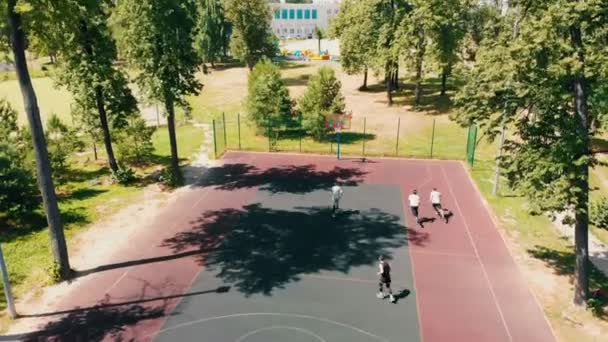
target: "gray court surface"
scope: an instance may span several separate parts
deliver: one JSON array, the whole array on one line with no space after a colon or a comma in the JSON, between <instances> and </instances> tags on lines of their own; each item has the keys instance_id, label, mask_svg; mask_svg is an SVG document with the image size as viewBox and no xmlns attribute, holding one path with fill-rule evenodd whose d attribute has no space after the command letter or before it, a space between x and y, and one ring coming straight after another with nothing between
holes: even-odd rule
<instances>
[{"instance_id":1,"label":"gray court surface","mask_svg":"<svg viewBox=\"0 0 608 342\"><path fill-rule=\"evenodd\" d=\"M254 200L244 208L235 212L206 216L230 221L230 227L214 252L201 262L204 268L190 292L208 291L205 295L185 296L154 341L257 342L280 341L297 342L324 341L364 342L373 341L420 341L415 298L404 226L402 201L399 187L387 185L360 185L345 188L340 211L336 218L331 215L329 190L299 194L258 191ZM376 298L377 286L377 258L380 253L388 256L393 268L393 289L399 298L396 304ZM206 229L213 231L222 222L211 222Z\"/></svg>"}]
</instances>

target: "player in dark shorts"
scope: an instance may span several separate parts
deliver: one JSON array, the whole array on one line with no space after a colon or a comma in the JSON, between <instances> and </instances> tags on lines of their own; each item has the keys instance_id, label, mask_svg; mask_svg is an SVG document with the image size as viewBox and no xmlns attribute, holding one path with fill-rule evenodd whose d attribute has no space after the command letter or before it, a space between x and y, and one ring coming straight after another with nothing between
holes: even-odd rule
<instances>
[{"instance_id":1,"label":"player in dark shorts","mask_svg":"<svg viewBox=\"0 0 608 342\"><path fill-rule=\"evenodd\" d=\"M395 301L392 291L391 286L391 277L390 273L391 271L391 267L389 263L385 260L384 256L379 256L379 272L376 274L380 276L379 285L379 291L377 295L378 299L384 299L385 297L383 289L385 285L388 290L390 300L393 302Z\"/></svg>"}]
</instances>

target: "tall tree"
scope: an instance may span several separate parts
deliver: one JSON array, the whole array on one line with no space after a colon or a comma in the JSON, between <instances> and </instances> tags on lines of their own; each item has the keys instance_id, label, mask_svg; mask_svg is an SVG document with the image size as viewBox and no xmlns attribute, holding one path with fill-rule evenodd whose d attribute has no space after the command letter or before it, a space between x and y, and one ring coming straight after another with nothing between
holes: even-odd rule
<instances>
[{"instance_id":1,"label":"tall tree","mask_svg":"<svg viewBox=\"0 0 608 342\"><path fill-rule=\"evenodd\" d=\"M577 1L553 0L543 2L523 1L516 4L522 10L513 12L527 15L521 20L508 15L507 20L520 20L519 34L514 40L511 32L502 33L495 41L486 41L479 50L476 63L466 77L466 84L457 97L457 103L461 108L458 118L462 123L479 122L484 128L490 139L496 136L503 121L514 129L514 136L505 142L505 155L500 158L510 185L527 196L535 213L567 211L566 222L573 223L575 231L575 252L574 303L583 306L588 295L588 278L589 274L588 241L589 169L597 163L590 149L590 137L599 133L606 122L608 87L608 57L605 53L608 13L608 3L602 0Z\"/></svg>"},{"instance_id":2,"label":"tall tree","mask_svg":"<svg viewBox=\"0 0 608 342\"><path fill-rule=\"evenodd\" d=\"M21 11L29 8L16 8L17 0L3 0L0 4L5 5L9 31L10 45L13 55L18 82L20 87L29 124L34 148L38 185L42 195L44 208L49 226L52 250L59 274L62 279L68 279L71 274L67 248L61 217L58 206L46 144L45 137L36 96L30 77L25 54L26 43L23 20Z\"/></svg>"},{"instance_id":3,"label":"tall tree","mask_svg":"<svg viewBox=\"0 0 608 342\"><path fill-rule=\"evenodd\" d=\"M171 149L171 164L174 183L181 183L182 179L179 163L175 126L175 105L185 105L185 97L192 94L198 94L202 86L195 77L195 73L199 65L200 59L194 48L194 43L197 8L196 0L186 0L177 2L170 0L122 0L118 4L114 19L120 31L118 39L119 46L131 66L138 71L136 78L137 83L150 100L164 102L166 112Z\"/></svg>"},{"instance_id":4,"label":"tall tree","mask_svg":"<svg viewBox=\"0 0 608 342\"><path fill-rule=\"evenodd\" d=\"M115 42L111 36L107 23L113 4L110 0L78 0L66 3L65 10L55 15L48 15L50 20L47 24L36 27L32 29L38 36L42 37L46 43L58 50L60 70L57 74L59 83L66 86L73 93L76 100L81 103L87 103L89 108L96 108L109 166L114 173L118 172L119 167L115 157L110 129L111 126L118 128L125 126L128 118L137 112L137 103L129 88L126 76L115 66L116 52ZM53 36L44 32L54 32Z\"/></svg>"},{"instance_id":5,"label":"tall tree","mask_svg":"<svg viewBox=\"0 0 608 342\"><path fill-rule=\"evenodd\" d=\"M349 75L363 73L364 77L363 84L359 90L367 90L368 72L372 61L378 34L376 24L378 20L375 16L377 15L374 9L374 1L369 1L347 0L341 3L341 9L339 14L333 20L329 32L330 36L339 39L341 55L340 62L343 70Z\"/></svg>"},{"instance_id":6,"label":"tall tree","mask_svg":"<svg viewBox=\"0 0 608 342\"><path fill-rule=\"evenodd\" d=\"M274 57L278 52L277 38L273 33L271 27L271 19L272 17L270 5L266 0L225 0L226 14L232 25L231 50L234 56L246 64L250 70L260 60L265 57L270 58Z\"/></svg>"},{"instance_id":7,"label":"tall tree","mask_svg":"<svg viewBox=\"0 0 608 342\"><path fill-rule=\"evenodd\" d=\"M320 56L321 52L321 42L325 37L325 33L323 29L318 26L315 26L314 32L314 36L318 41L318 53Z\"/></svg>"},{"instance_id":8,"label":"tall tree","mask_svg":"<svg viewBox=\"0 0 608 342\"><path fill-rule=\"evenodd\" d=\"M197 47L202 59L203 63L210 63L213 68L215 63L222 52L226 50L223 48L227 45L227 41L229 26L226 20L224 8L222 0L199 0L198 33L196 41Z\"/></svg>"},{"instance_id":9,"label":"tall tree","mask_svg":"<svg viewBox=\"0 0 608 342\"><path fill-rule=\"evenodd\" d=\"M469 0L444 0L434 2L430 9L434 12L431 27L432 46L441 70L441 95L445 95L447 88L447 79L451 73L454 65L458 59L459 53L466 30L466 15L470 6Z\"/></svg>"}]
</instances>

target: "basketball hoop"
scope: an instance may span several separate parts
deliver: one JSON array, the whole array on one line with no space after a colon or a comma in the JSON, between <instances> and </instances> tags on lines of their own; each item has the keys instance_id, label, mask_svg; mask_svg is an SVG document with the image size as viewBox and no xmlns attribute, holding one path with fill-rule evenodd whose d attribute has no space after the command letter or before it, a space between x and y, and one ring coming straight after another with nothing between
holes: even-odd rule
<instances>
[{"instance_id":1,"label":"basketball hoop","mask_svg":"<svg viewBox=\"0 0 608 342\"><path fill-rule=\"evenodd\" d=\"M336 132L337 152L337 159L340 160L340 140L341 134L344 129L350 129L352 114L350 113L329 113L325 115L325 124L327 129L332 129Z\"/></svg>"}]
</instances>

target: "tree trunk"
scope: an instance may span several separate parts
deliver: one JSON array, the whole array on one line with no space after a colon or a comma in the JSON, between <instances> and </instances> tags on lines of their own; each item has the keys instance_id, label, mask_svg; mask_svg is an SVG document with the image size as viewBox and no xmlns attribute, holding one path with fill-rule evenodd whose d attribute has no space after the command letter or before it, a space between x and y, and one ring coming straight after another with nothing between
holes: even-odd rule
<instances>
[{"instance_id":1,"label":"tree trunk","mask_svg":"<svg viewBox=\"0 0 608 342\"><path fill-rule=\"evenodd\" d=\"M181 184L182 179L181 172L179 166L179 160L177 146L175 126L175 119L174 102L172 96L168 95L165 95L165 103L167 114L167 123L170 141L171 157L171 166L173 175L176 177L178 184Z\"/></svg>"},{"instance_id":2,"label":"tree trunk","mask_svg":"<svg viewBox=\"0 0 608 342\"><path fill-rule=\"evenodd\" d=\"M11 46L14 56L15 68L24 103L24 107L28 120L31 132L35 155L38 186L42 195L44 208L49 228L51 244L55 262L59 269L59 274L62 279L69 279L71 275L68 253L63 228L52 177L52 173L36 96L31 81L25 55L25 38L20 15L14 11L16 0L8 0L7 13L9 21Z\"/></svg>"},{"instance_id":3,"label":"tree trunk","mask_svg":"<svg viewBox=\"0 0 608 342\"><path fill-rule=\"evenodd\" d=\"M416 68L416 74L415 97L415 105L418 106L420 105L422 96L422 71L423 65L426 46L426 35L424 30L420 29L418 33L418 37L416 57L416 62L415 60Z\"/></svg>"},{"instance_id":4,"label":"tree trunk","mask_svg":"<svg viewBox=\"0 0 608 342\"><path fill-rule=\"evenodd\" d=\"M392 72L388 71L386 77L386 89L387 93L388 105L391 106L393 105L392 88Z\"/></svg>"},{"instance_id":5,"label":"tree trunk","mask_svg":"<svg viewBox=\"0 0 608 342\"><path fill-rule=\"evenodd\" d=\"M589 162L585 161L580 163L576 183L577 188L581 191L577 202L575 218L575 254L576 258L574 284L574 303L578 305L585 305L589 292L589 281L588 230L589 217L588 216L589 192ZM576 51L577 58L582 68L575 73L573 81L573 92L576 116L578 120L578 135L584 142L578 158L590 157L589 120L587 101L587 81L584 74L585 59L580 26L577 24L570 28L570 33L572 44ZM579 163L580 159L574 161Z\"/></svg>"},{"instance_id":6,"label":"tree trunk","mask_svg":"<svg viewBox=\"0 0 608 342\"><path fill-rule=\"evenodd\" d=\"M319 38L318 41L318 47L319 55L321 55L321 38Z\"/></svg>"},{"instance_id":7,"label":"tree trunk","mask_svg":"<svg viewBox=\"0 0 608 342\"><path fill-rule=\"evenodd\" d=\"M365 66L364 71L364 79L363 84L360 89L361 90L367 90L368 88L367 84L368 82L368 68L369 67Z\"/></svg>"},{"instance_id":8,"label":"tree trunk","mask_svg":"<svg viewBox=\"0 0 608 342\"><path fill-rule=\"evenodd\" d=\"M395 65L394 79L393 86L395 90L398 90L399 88L399 65L397 62Z\"/></svg>"},{"instance_id":9,"label":"tree trunk","mask_svg":"<svg viewBox=\"0 0 608 342\"><path fill-rule=\"evenodd\" d=\"M96 143L94 139L93 141L93 145L94 159L96 161L98 160L98 156Z\"/></svg>"},{"instance_id":10,"label":"tree trunk","mask_svg":"<svg viewBox=\"0 0 608 342\"><path fill-rule=\"evenodd\" d=\"M118 165L113 151L112 142L104 101L104 93L101 86L97 85L94 90L95 94L95 100L97 109L99 116L100 124L103 134L104 143L109 165L113 173L118 172ZM89 37L87 23L83 20L80 25L81 44L85 53L93 59L94 55L93 43Z\"/></svg>"},{"instance_id":11,"label":"tree trunk","mask_svg":"<svg viewBox=\"0 0 608 342\"><path fill-rule=\"evenodd\" d=\"M105 148L106 150L109 165L113 173L118 172L118 166L113 150L112 143L109 126L108 124L103 97L103 91L100 85L95 88L95 93L96 103L99 115L100 122L103 134Z\"/></svg>"},{"instance_id":12,"label":"tree trunk","mask_svg":"<svg viewBox=\"0 0 608 342\"><path fill-rule=\"evenodd\" d=\"M446 96L447 87L446 82L447 84L448 71L448 67L444 67L442 71L441 87L441 91L440 95L444 96L445 94Z\"/></svg>"}]
</instances>

